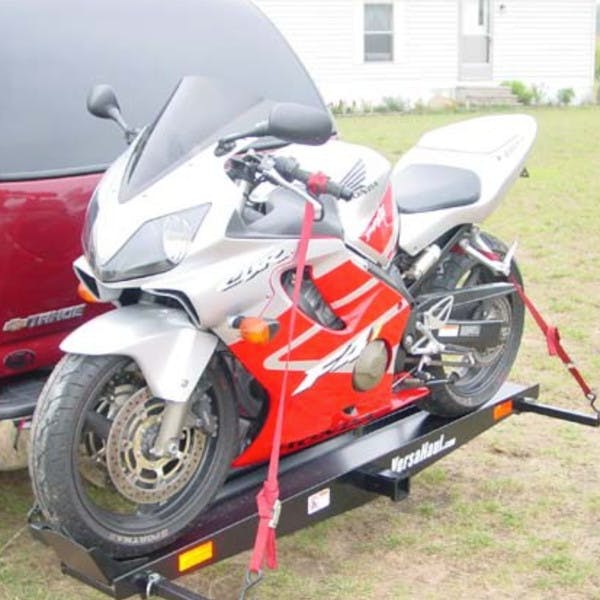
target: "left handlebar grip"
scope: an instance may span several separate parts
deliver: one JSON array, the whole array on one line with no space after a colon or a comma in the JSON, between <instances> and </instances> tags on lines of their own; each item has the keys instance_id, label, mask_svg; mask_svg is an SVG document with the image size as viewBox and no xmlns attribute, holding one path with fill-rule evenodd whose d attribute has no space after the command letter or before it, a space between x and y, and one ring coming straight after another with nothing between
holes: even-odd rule
<instances>
[{"instance_id":1,"label":"left handlebar grip","mask_svg":"<svg viewBox=\"0 0 600 600\"><path fill-rule=\"evenodd\" d=\"M347 201L351 200L354 196L354 191L347 187L333 181L323 173L315 173L309 175L306 185L310 192L315 195L328 194L340 199Z\"/></svg>"}]
</instances>

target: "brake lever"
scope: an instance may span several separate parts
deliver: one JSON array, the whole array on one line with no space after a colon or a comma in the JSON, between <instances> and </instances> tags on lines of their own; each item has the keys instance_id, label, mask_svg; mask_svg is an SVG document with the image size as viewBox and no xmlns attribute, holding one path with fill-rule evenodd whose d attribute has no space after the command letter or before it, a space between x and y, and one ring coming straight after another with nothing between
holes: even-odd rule
<instances>
[{"instance_id":1,"label":"brake lever","mask_svg":"<svg viewBox=\"0 0 600 600\"><path fill-rule=\"evenodd\" d=\"M309 203L313 206L315 213L315 220L322 220L324 211L321 203L303 190L289 182L279 173L275 167L275 160L272 156L266 155L262 160L259 166L259 170L269 181L269 182L284 188L300 196L304 201Z\"/></svg>"}]
</instances>

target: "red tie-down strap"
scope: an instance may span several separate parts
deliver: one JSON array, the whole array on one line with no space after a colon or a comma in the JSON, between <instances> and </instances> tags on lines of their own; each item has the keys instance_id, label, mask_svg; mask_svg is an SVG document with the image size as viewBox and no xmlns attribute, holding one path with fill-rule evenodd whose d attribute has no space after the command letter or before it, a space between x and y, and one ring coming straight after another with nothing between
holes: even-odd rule
<instances>
[{"instance_id":1,"label":"red tie-down strap","mask_svg":"<svg viewBox=\"0 0 600 600\"><path fill-rule=\"evenodd\" d=\"M562 345L558 328L548 324L532 301L526 294L522 286L519 282L514 274L511 274L508 279L514 286L519 296L545 337L549 355L559 357L579 386L590 403L592 408L596 413L600 414L600 409L596 408L597 397L588 384ZM485 255L492 260L500 261L503 259L493 252L484 252Z\"/></svg>"},{"instance_id":2,"label":"red tie-down strap","mask_svg":"<svg viewBox=\"0 0 600 600\"><path fill-rule=\"evenodd\" d=\"M566 351L561 344L560 335L558 328L547 323L539 311L528 296L514 275L511 275L508 280L514 285L519 296L527 308L545 337L550 356L558 356L563 363L567 368L582 390L586 397L590 402L595 411L595 403L597 398Z\"/></svg>"},{"instance_id":3,"label":"red tie-down strap","mask_svg":"<svg viewBox=\"0 0 600 600\"><path fill-rule=\"evenodd\" d=\"M242 599L247 590L260 580L262 569L264 562L269 569L277 569L276 530L280 509L278 477L280 450L284 417L284 411L288 384L289 364L296 323L297 308L300 300L300 293L315 213L312 204L306 202L300 238L296 254L296 270L292 301L292 305L288 338L286 365L283 376L276 422L272 443L267 479L257 497L259 521L254 547L247 572L245 589L242 593Z\"/></svg>"}]
</instances>

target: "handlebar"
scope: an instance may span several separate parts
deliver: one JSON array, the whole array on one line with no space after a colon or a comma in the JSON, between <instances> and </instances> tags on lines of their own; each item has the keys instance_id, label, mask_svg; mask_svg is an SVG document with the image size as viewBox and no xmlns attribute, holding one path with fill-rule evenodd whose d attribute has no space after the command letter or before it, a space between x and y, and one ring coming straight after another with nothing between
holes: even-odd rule
<instances>
[{"instance_id":1,"label":"handlebar","mask_svg":"<svg viewBox=\"0 0 600 600\"><path fill-rule=\"evenodd\" d=\"M349 201L354 197L354 191L348 187L337 183L333 181L322 172L313 173L300 169L298 162L294 158L276 157L274 163L275 168L281 176L290 182L295 181L299 181L304 184L312 195L317 196L324 194L328 194L342 200Z\"/></svg>"}]
</instances>

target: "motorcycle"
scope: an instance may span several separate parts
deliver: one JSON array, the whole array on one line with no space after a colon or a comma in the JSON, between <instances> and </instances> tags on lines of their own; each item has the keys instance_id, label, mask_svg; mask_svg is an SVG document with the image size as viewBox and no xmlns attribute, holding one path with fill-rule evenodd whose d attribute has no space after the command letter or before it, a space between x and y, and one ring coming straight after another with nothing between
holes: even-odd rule
<instances>
[{"instance_id":1,"label":"motorcycle","mask_svg":"<svg viewBox=\"0 0 600 600\"><path fill-rule=\"evenodd\" d=\"M286 413L280 453L291 454L415 404L445 418L467 414L492 398L507 377L519 349L525 312L514 283L523 283L511 248L479 228L523 170L537 132L534 119L522 115L490 116L466 121L428 133L394 167L374 150L336 140L334 123L309 77L283 42L278 55L294 85L252 61L252 48L222 76L184 77L154 123L137 132L129 149L107 170L89 205L83 235L84 255L74 263L75 272L92 296L117 307L80 327L62 342L63 357L43 389L33 422L30 468L37 503L47 520L75 539L118 557L141 556L167 544L200 519L227 478L268 460L282 385L287 377ZM97 85L88 98L88 109L97 116L113 119L129 132L112 88ZM304 270L297 271L299 241L306 222L306 202L315 211ZM288 356L289 325L295 312L296 322ZM299 273L300 298L293 303L293 290Z\"/></svg>"}]
</instances>

